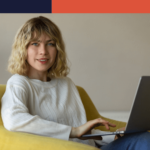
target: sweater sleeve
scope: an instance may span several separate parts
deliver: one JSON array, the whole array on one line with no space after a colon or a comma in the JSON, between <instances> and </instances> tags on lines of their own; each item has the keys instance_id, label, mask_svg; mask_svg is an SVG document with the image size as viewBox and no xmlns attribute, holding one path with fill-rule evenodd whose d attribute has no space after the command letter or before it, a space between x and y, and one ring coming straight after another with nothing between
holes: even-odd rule
<instances>
[{"instance_id":1,"label":"sweater sleeve","mask_svg":"<svg viewBox=\"0 0 150 150\"><path fill-rule=\"evenodd\" d=\"M114 141L115 135L108 135L106 136L102 136L102 140L93 140L100 145L106 145L113 141ZM93 129L92 132L92 134L96 134L109 133L106 131L102 131L97 129Z\"/></svg>"},{"instance_id":2,"label":"sweater sleeve","mask_svg":"<svg viewBox=\"0 0 150 150\"><path fill-rule=\"evenodd\" d=\"M34 116L30 114L27 105L28 94L27 90L20 86L12 84L7 84L6 90L5 93L2 98L2 107L1 112L2 118L4 125L5 128L10 131L18 131L23 132L45 136L61 139L65 140L69 140L71 129L73 127L65 125L56 123L57 122L49 121L45 120L41 118L37 115L34 115Z\"/></svg>"}]
</instances>

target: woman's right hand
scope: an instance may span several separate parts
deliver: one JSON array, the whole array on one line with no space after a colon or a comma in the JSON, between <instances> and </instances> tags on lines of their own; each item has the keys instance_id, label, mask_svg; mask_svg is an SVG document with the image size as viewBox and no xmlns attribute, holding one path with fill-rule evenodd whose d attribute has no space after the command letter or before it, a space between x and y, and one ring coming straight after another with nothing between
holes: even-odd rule
<instances>
[{"instance_id":1,"label":"woman's right hand","mask_svg":"<svg viewBox=\"0 0 150 150\"><path fill-rule=\"evenodd\" d=\"M82 135L89 134L91 134L91 130L96 127L101 125L105 126L107 130L109 130L109 126L114 127L117 125L112 124L107 121L100 118L99 118L97 119L96 119L89 121L86 123L80 126L75 128L73 126L72 128L70 136L70 138L78 138L82 140L93 139L98 140L102 140L102 137L82 137Z\"/></svg>"}]
</instances>

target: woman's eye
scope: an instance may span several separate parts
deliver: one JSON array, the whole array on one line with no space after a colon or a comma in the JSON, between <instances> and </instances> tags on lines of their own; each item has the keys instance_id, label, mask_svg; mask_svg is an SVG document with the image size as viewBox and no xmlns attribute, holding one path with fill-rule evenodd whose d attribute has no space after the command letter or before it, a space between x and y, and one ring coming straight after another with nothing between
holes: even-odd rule
<instances>
[{"instance_id":1,"label":"woman's eye","mask_svg":"<svg viewBox=\"0 0 150 150\"><path fill-rule=\"evenodd\" d=\"M55 46L55 44L53 43L48 43L49 46Z\"/></svg>"},{"instance_id":2,"label":"woman's eye","mask_svg":"<svg viewBox=\"0 0 150 150\"><path fill-rule=\"evenodd\" d=\"M37 43L33 43L31 44L37 46L39 44Z\"/></svg>"}]
</instances>

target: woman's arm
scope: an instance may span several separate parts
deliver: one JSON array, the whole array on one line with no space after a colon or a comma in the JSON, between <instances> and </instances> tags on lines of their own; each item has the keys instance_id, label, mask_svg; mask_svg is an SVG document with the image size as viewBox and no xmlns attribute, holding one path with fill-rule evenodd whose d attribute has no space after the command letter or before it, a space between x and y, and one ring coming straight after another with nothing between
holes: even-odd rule
<instances>
[{"instance_id":1,"label":"woman's arm","mask_svg":"<svg viewBox=\"0 0 150 150\"><path fill-rule=\"evenodd\" d=\"M26 89L17 85L12 84L8 84L6 88L6 91L3 97L2 98L2 106L1 113L3 122L6 129L10 131L17 131L35 134L45 136L52 137L60 139L69 140L69 138L72 127L70 126L65 125L56 123L57 122L48 121L41 118L37 115L34 116L30 114L28 109L27 107L27 103L28 93Z\"/></svg>"}]
</instances>

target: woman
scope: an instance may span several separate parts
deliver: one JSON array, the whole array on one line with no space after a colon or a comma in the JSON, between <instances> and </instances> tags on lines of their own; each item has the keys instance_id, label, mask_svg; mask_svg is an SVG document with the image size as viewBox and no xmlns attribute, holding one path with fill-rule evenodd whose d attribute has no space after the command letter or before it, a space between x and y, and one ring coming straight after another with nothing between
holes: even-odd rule
<instances>
[{"instance_id":1,"label":"woman","mask_svg":"<svg viewBox=\"0 0 150 150\"><path fill-rule=\"evenodd\" d=\"M103 131L98 130L94 130L93 128L100 125L104 125L108 130L110 126L115 127L115 125L108 122L99 118L87 122L86 117L85 111L76 87L72 81L67 76L69 72L69 68L67 64L66 55L64 44L62 39L61 34L57 26L51 21L47 18L40 16L29 20L23 25L16 35L15 40L13 46L12 53L9 60L8 70L14 75L8 80L5 94L2 98L2 107L1 112L4 125L7 130L12 131L17 131L51 137L79 142L95 146L95 142L101 145L110 145L111 143L117 137L111 136L101 137L93 139L82 138L81 136L88 133L99 133ZM102 148L106 148L105 146Z\"/></svg>"}]
</instances>

